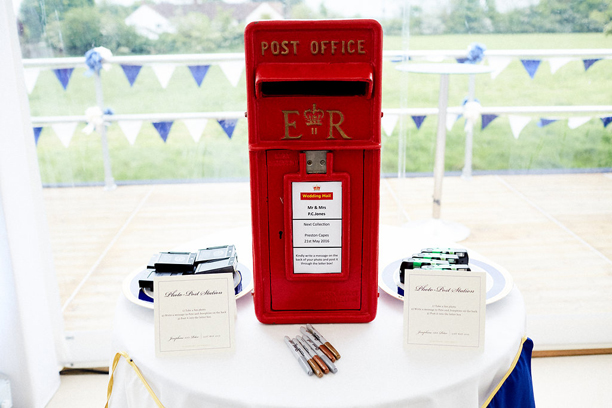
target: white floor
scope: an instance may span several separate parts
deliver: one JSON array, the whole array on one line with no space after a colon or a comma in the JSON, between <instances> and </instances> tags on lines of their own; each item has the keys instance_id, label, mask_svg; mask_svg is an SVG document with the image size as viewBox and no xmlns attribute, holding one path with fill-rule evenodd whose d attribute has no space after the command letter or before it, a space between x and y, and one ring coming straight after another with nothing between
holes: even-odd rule
<instances>
[{"instance_id":1,"label":"white floor","mask_svg":"<svg viewBox=\"0 0 612 408\"><path fill-rule=\"evenodd\" d=\"M532 367L536 404L538 408L572 408L576 407L607 408L612 407L612 355L597 356L566 357L548 358L537 358L532 360ZM61 377L62 382L59 390L47 407L52 408L101 408L105 405L108 375L73 375Z\"/></svg>"}]
</instances>

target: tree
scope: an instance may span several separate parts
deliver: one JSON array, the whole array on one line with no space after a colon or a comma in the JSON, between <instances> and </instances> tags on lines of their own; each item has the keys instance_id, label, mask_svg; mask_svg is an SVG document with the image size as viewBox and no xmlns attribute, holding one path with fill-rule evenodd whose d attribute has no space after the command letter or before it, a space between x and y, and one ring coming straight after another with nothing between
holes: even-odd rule
<instances>
[{"instance_id":1,"label":"tree","mask_svg":"<svg viewBox=\"0 0 612 408\"><path fill-rule=\"evenodd\" d=\"M443 14L442 19L445 25L445 32L457 34L460 33L489 33L493 31L491 20L487 15L487 10L481 6L480 0L453 0L451 4L451 11L447 14Z\"/></svg>"}]
</instances>

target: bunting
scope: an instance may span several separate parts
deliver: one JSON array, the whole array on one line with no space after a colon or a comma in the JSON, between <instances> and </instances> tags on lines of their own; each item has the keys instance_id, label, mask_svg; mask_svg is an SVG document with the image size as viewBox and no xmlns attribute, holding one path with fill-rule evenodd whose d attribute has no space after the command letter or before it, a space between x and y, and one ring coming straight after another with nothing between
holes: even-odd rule
<instances>
[{"instance_id":1,"label":"bunting","mask_svg":"<svg viewBox=\"0 0 612 408\"><path fill-rule=\"evenodd\" d=\"M612 117L604 117L600 118L604 126L604 128L608 128L607 127L612 121Z\"/></svg>"},{"instance_id":2,"label":"bunting","mask_svg":"<svg viewBox=\"0 0 612 408\"><path fill-rule=\"evenodd\" d=\"M481 117L481 130L483 130L494 120L498 117L498 115L492 114L482 114Z\"/></svg>"},{"instance_id":3,"label":"bunting","mask_svg":"<svg viewBox=\"0 0 612 408\"><path fill-rule=\"evenodd\" d=\"M572 117L568 118L568 127L571 129L575 129L586 123L591 120L591 117Z\"/></svg>"},{"instance_id":4,"label":"bunting","mask_svg":"<svg viewBox=\"0 0 612 408\"><path fill-rule=\"evenodd\" d=\"M393 132L398 121L399 117L398 115L393 115L389 114L391 115L384 115L381 120L381 124L384 131L387 136L391 136Z\"/></svg>"},{"instance_id":5,"label":"bunting","mask_svg":"<svg viewBox=\"0 0 612 408\"><path fill-rule=\"evenodd\" d=\"M130 85L130 87L132 87L142 67L143 66L137 65L131 65L121 64L121 67Z\"/></svg>"},{"instance_id":6,"label":"bunting","mask_svg":"<svg viewBox=\"0 0 612 408\"><path fill-rule=\"evenodd\" d=\"M601 58L598 58L594 59L583 59L583 63L585 71L586 72L592 65L601 60Z\"/></svg>"},{"instance_id":7,"label":"bunting","mask_svg":"<svg viewBox=\"0 0 612 408\"><path fill-rule=\"evenodd\" d=\"M236 126L238 122L238 119L219 119L217 121L229 138L231 139L232 136Z\"/></svg>"},{"instance_id":8,"label":"bunting","mask_svg":"<svg viewBox=\"0 0 612 408\"><path fill-rule=\"evenodd\" d=\"M458 63L462 64L467 62L468 60L468 58L455 58L457 62Z\"/></svg>"},{"instance_id":9,"label":"bunting","mask_svg":"<svg viewBox=\"0 0 612 408\"><path fill-rule=\"evenodd\" d=\"M555 122L559 119L554 119L540 118L540 119L537 124L538 127L542 128L549 125L550 124Z\"/></svg>"},{"instance_id":10,"label":"bunting","mask_svg":"<svg viewBox=\"0 0 612 408\"><path fill-rule=\"evenodd\" d=\"M118 121L117 123L120 128L126 137L130 145L134 145L136 139L141 129L143 121Z\"/></svg>"},{"instance_id":11,"label":"bunting","mask_svg":"<svg viewBox=\"0 0 612 408\"><path fill-rule=\"evenodd\" d=\"M446 120L446 128L448 132L450 132L456 122L462 115L453 113L447 113Z\"/></svg>"},{"instance_id":12,"label":"bunting","mask_svg":"<svg viewBox=\"0 0 612 408\"><path fill-rule=\"evenodd\" d=\"M512 58L508 57L488 57L488 65L494 69L491 73L491 78L494 79L512 62Z\"/></svg>"},{"instance_id":13,"label":"bunting","mask_svg":"<svg viewBox=\"0 0 612 408\"><path fill-rule=\"evenodd\" d=\"M40 136L41 132L43 128L44 127L33 127L33 130L35 139L35 143L37 146Z\"/></svg>"},{"instance_id":14,"label":"bunting","mask_svg":"<svg viewBox=\"0 0 612 408\"><path fill-rule=\"evenodd\" d=\"M426 118L426 116L411 116L417 128L418 129L419 129Z\"/></svg>"},{"instance_id":15,"label":"bunting","mask_svg":"<svg viewBox=\"0 0 612 408\"><path fill-rule=\"evenodd\" d=\"M28 94L31 94L35 86L40 72L40 68L24 68L24 75L26 86L26 87Z\"/></svg>"},{"instance_id":16,"label":"bunting","mask_svg":"<svg viewBox=\"0 0 612 408\"><path fill-rule=\"evenodd\" d=\"M226 77L232 85L233 87L237 86L242 74L244 67L244 62L240 61L230 61L224 62L219 63L219 66Z\"/></svg>"},{"instance_id":17,"label":"bunting","mask_svg":"<svg viewBox=\"0 0 612 408\"><path fill-rule=\"evenodd\" d=\"M77 125L77 122L73 122L69 123L58 123L51 125L52 128L62 143L66 148L69 146L71 140Z\"/></svg>"},{"instance_id":18,"label":"bunting","mask_svg":"<svg viewBox=\"0 0 612 408\"><path fill-rule=\"evenodd\" d=\"M513 135L517 140L521 132L527 124L531 121L531 117L514 115L509 115L508 117Z\"/></svg>"},{"instance_id":19,"label":"bunting","mask_svg":"<svg viewBox=\"0 0 612 408\"><path fill-rule=\"evenodd\" d=\"M61 68L59 69L53 69L55 75L61 84L64 90L66 90L71 76L74 69L75 68Z\"/></svg>"},{"instance_id":20,"label":"bunting","mask_svg":"<svg viewBox=\"0 0 612 408\"><path fill-rule=\"evenodd\" d=\"M163 121L161 122L153 122L152 124L155 128L160 136L164 142L164 143L167 141L168 135L173 124L173 121Z\"/></svg>"},{"instance_id":21,"label":"bunting","mask_svg":"<svg viewBox=\"0 0 612 408\"><path fill-rule=\"evenodd\" d=\"M208 65L195 65L193 66L188 66L189 69L192 75L198 86L199 88L201 85L203 80L207 73L210 66Z\"/></svg>"},{"instance_id":22,"label":"bunting","mask_svg":"<svg viewBox=\"0 0 612 408\"><path fill-rule=\"evenodd\" d=\"M528 59L530 60L525 60L521 59L520 61L529 75L531 79L533 79L538 69L541 62L541 60L534 60Z\"/></svg>"},{"instance_id":23,"label":"bunting","mask_svg":"<svg viewBox=\"0 0 612 408\"><path fill-rule=\"evenodd\" d=\"M549 58L548 60L550 68L551 74L555 74L557 70L568 63L572 61L572 58L560 57L556 58Z\"/></svg>"},{"instance_id":24,"label":"bunting","mask_svg":"<svg viewBox=\"0 0 612 408\"><path fill-rule=\"evenodd\" d=\"M186 120L182 120L187 128L189 133L192 137L195 142L198 143L205 128L208 121L207 119L190 119Z\"/></svg>"},{"instance_id":25,"label":"bunting","mask_svg":"<svg viewBox=\"0 0 612 408\"><path fill-rule=\"evenodd\" d=\"M152 68L161 85L165 90L171 78L176 66L175 64L161 63L152 65Z\"/></svg>"}]
</instances>

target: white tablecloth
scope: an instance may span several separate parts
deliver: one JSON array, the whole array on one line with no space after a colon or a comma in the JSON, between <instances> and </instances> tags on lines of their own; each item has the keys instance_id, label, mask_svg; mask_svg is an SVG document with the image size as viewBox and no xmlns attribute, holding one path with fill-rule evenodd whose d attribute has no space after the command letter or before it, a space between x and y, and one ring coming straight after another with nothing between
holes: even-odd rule
<instances>
[{"instance_id":1,"label":"white tablecloth","mask_svg":"<svg viewBox=\"0 0 612 408\"><path fill-rule=\"evenodd\" d=\"M113 351L126 351L138 366L154 391L166 408L184 408L228 406L269 407L381 407L397 406L408 407L480 407L509 368L524 335L525 321L524 301L516 288L502 300L487 306L485 351L481 354L466 354L455 351L431 351L407 352L402 348L403 303L384 293L380 293L378 317L369 324L320 324L315 326L338 350L342 357L337 363L338 373L318 378L304 373L283 342L284 335L292 337L299 334L299 325L263 325L256 320L251 295L237 300L236 353L228 356L198 356L179 358L156 358L154 350L153 310L142 308L121 296L117 304L113 342ZM143 408L156 406L126 362L121 361L117 370L111 403L112 408L134 407Z\"/></svg>"}]
</instances>

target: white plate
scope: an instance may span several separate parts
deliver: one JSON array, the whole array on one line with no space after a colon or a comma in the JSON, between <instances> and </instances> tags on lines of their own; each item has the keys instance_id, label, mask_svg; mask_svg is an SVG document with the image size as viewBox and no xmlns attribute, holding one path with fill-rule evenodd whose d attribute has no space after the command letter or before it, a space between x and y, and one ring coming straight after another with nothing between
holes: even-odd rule
<instances>
[{"instance_id":1,"label":"white plate","mask_svg":"<svg viewBox=\"0 0 612 408\"><path fill-rule=\"evenodd\" d=\"M123 293L128 300L140 306L151 309L154 308L152 292L148 290L144 290L139 287L139 280L140 278L148 275L150 271L145 269L146 270L138 270L132 273L125 278L122 285ZM238 273L234 275L234 284L236 291L236 299L238 299L252 291L253 287L253 279L252 272L244 265L238 262Z\"/></svg>"},{"instance_id":2,"label":"white plate","mask_svg":"<svg viewBox=\"0 0 612 408\"><path fill-rule=\"evenodd\" d=\"M513 281L512 277L505 269L494 263L489 261L482 261L471 257L469 263L471 270L480 271L484 270L487 274L486 278L487 282L486 304L491 304L505 297L513 289ZM399 279L399 268L403 259L399 259L386 266L379 274L379 287L384 291L396 299L403 300L404 291L403 286Z\"/></svg>"}]
</instances>

